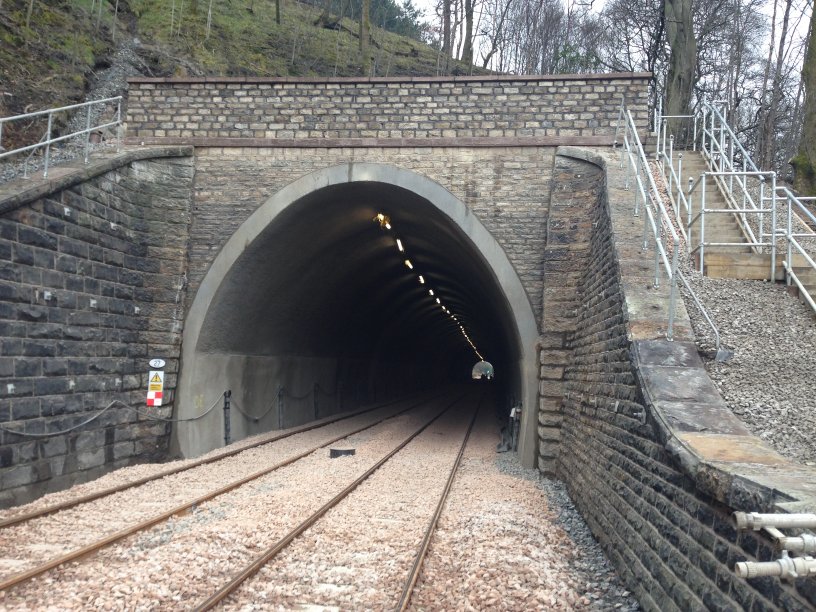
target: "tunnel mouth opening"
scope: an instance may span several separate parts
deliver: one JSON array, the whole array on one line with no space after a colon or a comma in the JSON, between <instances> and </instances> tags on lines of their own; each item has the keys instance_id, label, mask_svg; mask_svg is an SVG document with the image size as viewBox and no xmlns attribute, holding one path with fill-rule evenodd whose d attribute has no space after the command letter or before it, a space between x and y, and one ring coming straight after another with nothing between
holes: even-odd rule
<instances>
[{"instance_id":1,"label":"tunnel mouth opening","mask_svg":"<svg viewBox=\"0 0 816 612\"><path fill-rule=\"evenodd\" d=\"M325 187L304 196L288 207L249 244L218 289L198 339L197 352L211 354L280 359L307 371L314 370L315 383L329 390L342 389L361 401L376 401L393 395L469 380L473 362L485 354L508 373L519 356L511 317L500 287L477 249L455 224L425 199L405 189L383 183L363 182ZM390 221L390 230L376 221L384 210ZM292 392L304 393L302 385ZM498 376L498 384L508 384Z\"/></svg>"},{"instance_id":2,"label":"tunnel mouth opening","mask_svg":"<svg viewBox=\"0 0 816 612\"><path fill-rule=\"evenodd\" d=\"M421 185L430 184L430 195L396 181L341 176L334 182L302 185L296 198L282 190L251 216L228 241L200 286L186 325L180 392L231 387L235 399L245 413L270 415L250 426L233 428L237 436L298 424L370 403L457 383L489 386L507 411L525 395L531 356L520 340L537 333L526 293L502 249L461 202L434 182L400 170ZM494 379L472 380L473 364L484 359L495 367ZM199 438L215 436L199 431L187 435L187 446L206 447ZM523 303L527 336L521 334L518 314L510 299ZM264 408L283 395L286 414ZM190 400L202 404L203 399L187 395L187 412L195 413ZM377 222L379 212L390 217L390 229ZM508 278L516 283L512 299L507 293Z\"/></svg>"}]
</instances>

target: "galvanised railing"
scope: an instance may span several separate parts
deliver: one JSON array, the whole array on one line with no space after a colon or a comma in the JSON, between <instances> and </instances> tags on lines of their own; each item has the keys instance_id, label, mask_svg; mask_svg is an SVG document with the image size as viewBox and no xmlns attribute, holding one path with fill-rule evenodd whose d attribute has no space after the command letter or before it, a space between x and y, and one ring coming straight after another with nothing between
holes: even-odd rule
<instances>
[{"instance_id":1,"label":"galvanised railing","mask_svg":"<svg viewBox=\"0 0 816 612\"><path fill-rule=\"evenodd\" d=\"M622 168L626 162L627 171L624 188L629 190L632 177L635 183L634 216L639 217L641 205L644 211L643 252L648 250L650 236L654 243L654 287L659 288L661 280L661 271L666 274L670 285L668 323L666 336L668 340L672 340L677 298L678 262L680 243L679 237L658 190L643 148L633 117L622 98L615 138L615 146L617 146L618 134L622 132L623 139L620 162Z\"/></svg>"},{"instance_id":2,"label":"galvanised railing","mask_svg":"<svg viewBox=\"0 0 816 612\"><path fill-rule=\"evenodd\" d=\"M769 279L775 279L779 239L784 240L786 255L783 265L787 285L796 285L805 302L816 312L816 302L794 268L794 257L805 263L797 268L811 269L816 277L816 235L807 224L816 227L816 216L803 204L816 198L799 198L787 188L777 186L775 172L760 170L726 121L721 102L702 103L699 115L675 117L661 116L654 122L658 129L657 159L667 184L675 213L686 221L683 233L688 237L694 224L698 225L699 240L694 244L687 242L690 253L699 253L699 269L704 271L705 247L749 247L755 252L770 251ZM700 150L710 169L696 178L689 176L687 189L683 190L682 152L675 151L673 134L666 137L666 127L671 119L682 119L688 121L693 118L695 127L691 150ZM745 238L744 242L734 243L706 241L705 218L707 214L727 214L733 216ZM706 188L719 188L725 197L727 206L721 209L707 208ZM787 206L787 217L781 224L777 214L781 204ZM693 195L699 188L699 210L694 214ZM698 123L702 124L698 144Z\"/></svg>"},{"instance_id":3,"label":"galvanised railing","mask_svg":"<svg viewBox=\"0 0 816 612\"><path fill-rule=\"evenodd\" d=\"M8 117L0 118L0 160L24 153L29 152L24 164L24 178L28 178L28 162L33 154L40 149L45 149L43 165L43 178L47 177L50 163L51 145L84 135L84 162L88 163L90 148L90 134L97 130L117 127L117 150L121 151L122 96L109 98ZM5 152L2 148L2 141L4 128L13 122L35 119L40 117L47 117L47 128L42 138L35 144L19 147ZM53 137L54 117L59 113L77 111L86 108L86 115L85 128L71 133ZM104 111L107 105L116 103L116 110L113 118L105 122L92 121L92 116L96 107Z\"/></svg>"}]
</instances>

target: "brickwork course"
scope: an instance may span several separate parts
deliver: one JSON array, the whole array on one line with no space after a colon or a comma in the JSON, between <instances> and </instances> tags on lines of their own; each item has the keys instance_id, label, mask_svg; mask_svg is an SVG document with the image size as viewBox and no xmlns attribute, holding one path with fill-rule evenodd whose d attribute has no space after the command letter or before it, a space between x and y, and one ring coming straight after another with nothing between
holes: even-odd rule
<instances>
[{"instance_id":1,"label":"brickwork course","mask_svg":"<svg viewBox=\"0 0 816 612\"><path fill-rule=\"evenodd\" d=\"M339 79L320 80L271 78L197 79L131 79L128 106L128 135L132 142L157 143L180 142L199 145L243 145L252 140L258 146L269 146L272 138L278 146L375 146L386 142L394 146L438 146L443 138L453 146L510 144L521 139L538 144L564 144L568 138L608 145L617 123L621 98L625 96L636 119L645 125L647 74L546 76L542 77L471 77Z\"/></svg>"}]
</instances>

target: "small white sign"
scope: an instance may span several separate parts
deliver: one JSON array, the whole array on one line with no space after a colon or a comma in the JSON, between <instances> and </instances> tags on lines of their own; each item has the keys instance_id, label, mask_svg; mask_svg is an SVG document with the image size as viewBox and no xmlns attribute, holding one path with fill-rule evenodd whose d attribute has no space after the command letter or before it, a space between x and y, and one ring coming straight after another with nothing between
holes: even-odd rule
<instances>
[{"instance_id":1,"label":"small white sign","mask_svg":"<svg viewBox=\"0 0 816 612\"><path fill-rule=\"evenodd\" d=\"M147 406L162 406L164 377L164 372L159 370L149 371L147 401Z\"/></svg>"},{"instance_id":2,"label":"small white sign","mask_svg":"<svg viewBox=\"0 0 816 612\"><path fill-rule=\"evenodd\" d=\"M166 364L164 360L158 358L154 358L149 361L149 364L151 368L158 369L163 368Z\"/></svg>"}]
</instances>

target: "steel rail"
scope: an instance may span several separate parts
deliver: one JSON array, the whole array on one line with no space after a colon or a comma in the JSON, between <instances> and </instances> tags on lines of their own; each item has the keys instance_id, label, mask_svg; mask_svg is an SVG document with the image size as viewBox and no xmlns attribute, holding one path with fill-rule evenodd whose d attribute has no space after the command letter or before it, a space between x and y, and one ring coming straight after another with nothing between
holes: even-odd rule
<instances>
[{"instance_id":1,"label":"steel rail","mask_svg":"<svg viewBox=\"0 0 816 612\"><path fill-rule=\"evenodd\" d=\"M351 413L343 414L317 423L313 422L293 428L283 433L221 453L215 456L197 460L192 463L162 471L156 474L111 487L73 499L62 502L0 520L0 529L11 526L77 506L86 503L156 480L228 458L250 449L275 442L288 437L363 414L392 405L401 401L408 401L405 397L380 404Z\"/></svg>"},{"instance_id":2,"label":"steel rail","mask_svg":"<svg viewBox=\"0 0 816 612\"><path fill-rule=\"evenodd\" d=\"M429 400L422 399L404 409L349 432L344 433L328 441L310 448L274 465L255 472L167 511L160 513L137 524L123 529L83 547L0 581L0 591L14 587L61 565L87 556L120 540L151 527L176 515L182 515L192 508L226 493L304 458L319 449L376 426L385 421L408 411Z\"/></svg>"},{"instance_id":3,"label":"steel rail","mask_svg":"<svg viewBox=\"0 0 816 612\"><path fill-rule=\"evenodd\" d=\"M247 567L209 597L195 606L193 610L197 612L202 612L213 608L231 594L248 579L255 575L259 570L275 557L300 535L315 523L331 509L337 505L388 461L461 400L464 396L460 395L428 421L412 433L395 448L383 457L379 461L311 515L259 556Z\"/></svg>"},{"instance_id":4,"label":"steel rail","mask_svg":"<svg viewBox=\"0 0 816 612\"><path fill-rule=\"evenodd\" d=\"M426 530L413 564L408 578L405 583L397 608L398 612L404 612L407 608L419 577L421 569L429 548L432 537L435 531L459 468L470 436L480 411L484 395L482 396L471 420L456 458L452 466L444 489L442 493L435 512Z\"/></svg>"}]
</instances>

